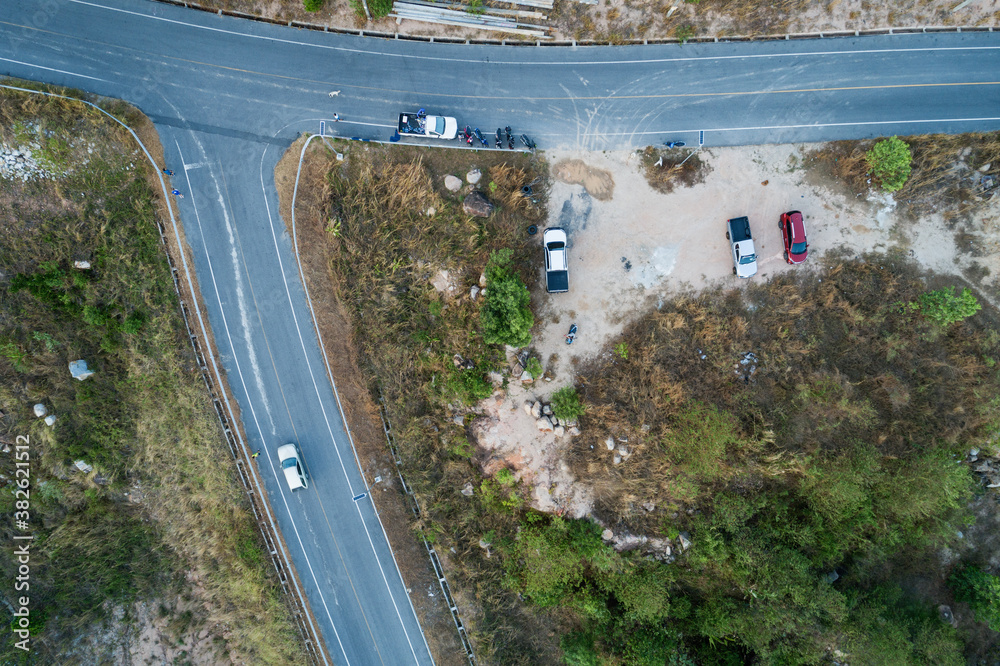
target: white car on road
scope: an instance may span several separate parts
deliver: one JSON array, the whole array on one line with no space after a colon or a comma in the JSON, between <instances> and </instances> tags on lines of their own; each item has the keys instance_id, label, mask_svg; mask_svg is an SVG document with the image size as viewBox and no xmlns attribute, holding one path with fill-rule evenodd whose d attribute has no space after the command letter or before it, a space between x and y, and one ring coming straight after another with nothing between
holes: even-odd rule
<instances>
[{"instance_id":1,"label":"white car on road","mask_svg":"<svg viewBox=\"0 0 1000 666\"><path fill-rule=\"evenodd\" d=\"M308 488L308 481L306 473L301 461L301 457L299 453L298 448L294 443L288 443L278 448L277 452L280 464L287 482L291 490L295 490L301 488Z\"/></svg>"}]
</instances>

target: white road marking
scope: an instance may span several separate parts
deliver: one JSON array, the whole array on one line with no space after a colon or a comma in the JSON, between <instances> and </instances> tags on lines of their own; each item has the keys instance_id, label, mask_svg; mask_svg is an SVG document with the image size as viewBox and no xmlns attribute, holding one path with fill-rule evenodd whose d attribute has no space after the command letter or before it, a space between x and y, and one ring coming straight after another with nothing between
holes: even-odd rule
<instances>
[{"instance_id":1,"label":"white road marking","mask_svg":"<svg viewBox=\"0 0 1000 666\"><path fill-rule=\"evenodd\" d=\"M321 587L309 559L283 489L281 485L282 479L275 468L274 461L269 447L263 447L269 465L275 478L278 482L279 493L292 526L302 554L318 592L320 599L345 659L350 663L341 641ZM223 324L230 347L235 350L227 319L222 304L210 257L208 253L208 244L205 237L197 207L195 204L195 216L202 238L202 244L208 262L209 272L220 310L222 314ZM244 390L248 397L248 405L255 425L262 442L267 441L258 420L256 410L247 390L246 382L238 359L234 355L233 362ZM179 145L174 141L183 163L183 153Z\"/></svg>"},{"instance_id":2,"label":"white road marking","mask_svg":"<svg viewBox=\"0 0 1000 666\"><path fill-rule=\"evenodd\" d=\"M862 121L831 123L812 123L785 125L731 127L723 128L710 128L703 130L707 135L713 132L726 132L772 130L796 129L830 127L843 127L902 124L955 123L1000 121L1000 117L974 117L972 118L956 118L934 119ZM675 129L668 129L633 132L601 133L601 135L617 136L662 134L667 133L692 132L699 131L692 129ZM555 134L548 134L540 136L556 137L563 135ZM595 132L585 136L599 136Z\"/></svg>"},{"instance_id":3,"label":"white road marking","mask_svg":"<svg viewBox=\"0 0 1000 666\"><path fill-rule=\"evenodd\" d=\"M353 494L354 490L340 451L340 447L333 433L329 416L326 411L318 384L309 359L305 343L293 303L285 273L273 220L267 196L267 190L264 180L264 159L270 146L265 146L260 163L260 183L278 262L294 326L303 352L303 356L319 405L325 423L349 490ZM415 663L419 663L415 650L386 576L384 568L376 550L369 529L359 505L355 502L355 507L364 529L373 554L408 644ZM345 429L347 429L347 423L334 385L335 394Z\"/></svg>"},{"instance_id":4,"label":"white road marking","mask_svg":"<svg viewBox=\"0 0 1000 666\"><path fill-rule=\"evenodd\" d=\"M4 58L0 58L0 61L12 63L48 71L69 75L92 80L104 82L109 82L108 80L64 70L57 69L20 61Z\"/></svg>"}]
</instances>

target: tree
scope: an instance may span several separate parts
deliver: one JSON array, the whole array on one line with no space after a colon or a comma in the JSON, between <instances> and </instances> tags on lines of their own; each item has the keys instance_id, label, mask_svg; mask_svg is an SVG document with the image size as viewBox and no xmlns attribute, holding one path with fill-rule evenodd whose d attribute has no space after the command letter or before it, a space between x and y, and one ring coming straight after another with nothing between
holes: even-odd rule
<instances>
[{"instance_id":1,"label":"tree","mask_svg":"<svg viewBox=\"0 0 1000 666\"><path fill-rule=\"evenodd\" d=\"M530 309L530 295L524 282L511 270L512 250L504 249L492 253L486 269L487 285L487 295L485 304L480 314L484 340L487 344L504 344L522 348L531 342L530 330L534 323L533 315Z\"/></svg>"},{"instance_id":2,"label":"tree","mask_svg":"<svg viewBox=\"0 0 1000 666\"><path fill-rule=\"evenodd\" d=\"M895 192L902 188L911 173L911 166L912 157L909 145L903 141L894 136L878 142L866 153L865 157L872 174L885 192Z\"/></svg>"},{"instance_id":3,"label":"tree","mask_svg":"<svg viewBox=\"0 0 1000 666\"><path fill-rule=\"evenodd\" d=\"M965 319L979 311L982 306L967 287L957 297L952 287L924 293L914 302L910 304L911 309L920 311L924 316L941 325L946 326Z\"/></svg>"}]
</instances>

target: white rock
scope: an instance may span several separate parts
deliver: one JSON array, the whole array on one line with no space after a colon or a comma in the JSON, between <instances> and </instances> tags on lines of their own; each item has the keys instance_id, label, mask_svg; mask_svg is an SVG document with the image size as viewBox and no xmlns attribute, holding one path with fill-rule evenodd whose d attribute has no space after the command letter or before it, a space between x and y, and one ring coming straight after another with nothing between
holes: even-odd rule
<instances>
[{"instance_id":1,"label":"white rock","mask_svg":"<svg viewBox=\"0 0 1000 666\"><path fill-rule=\"evenodd\" d=\"M614 534L612 530L607 528L602 531L602 539L606 541L610 541L614 538Z\"/></svg>"},{"instance_id":2,"label":"white rock","mask_svg":"<svg viewBox=\"0 0 1000 666\"><path fill-rule=\"evenodd\" d=\"M40 403L34 405L33 409L34 415L38 418L44 417L47 413L47 409L44 404Z\"/></svg>"},{"instance_id":3,"label":"white rock","mask_svg":"<svg viewBox=\"0 0 1000 666\"><path fill-rule=\"evenodd\" d=\"M53 426L56 421L56 417L53 415L48 415L50 416L45 417L44 421L45 425L50 427Z\"/></svg>"},{"instance_id":4,"label":"white rock","mask_svg":"<svg viewBox=\"0 0 1000 666\"><path fill-rule=\"evenodd\" d=\"M426 211L426 215L429 217L433 217L436 213L436 208L432 207L428 207Z\"/></svg>"},{"instance_id":5,"label":"white rock","mask_svg":"<svg viewBox=\"0 0 1000 666\"><path fill-rule=\"evenodd\" d=\"M465 496L469 497L473 496L474 492L474 488L472 482L467 482L463 488L462 487L461 493Z\"/></svg>"},{"instance_id":6,"label":"white rock","mask_svg":"<svg viewBox=\"0 0 1000 666\"><path fill-rule=\"evenodd\" d=\"M533 377L532 377L531 373L526 370L521 373L520 377L520 381L525 383L529 383L533 381Z\"/></svg>"},{"instance_id":7,"label":"white rock","mask_svg":"<svg viewBox=\"0 0 1000 666\"><path fill-rule=\"evenodd\" d=\"M474 185L478 183L481 179L482 175L480 169L473 169L467 173L466 178L467 182Z\"/></svg>"},{"instance_id":8,"label":"white rock","mask_svg":"<svg viewBox=\"0 0 1000 666\"><path fill-rule=\"evenodd\" d=\"M542 414L542 405L540 401L532 403L532 408L531 415L536 419L541 418Z\"/></svg>"},{"instance_id":9,"label":"white rock","mask_svg":"<svg viewBox=\"0 0 1000 666\"><path fill-rule=\"evenodd\" d=\"M553 414L552 410L551 405L544 405L542 409L543 414L549 416Z\"/></svg>"},{"instance_id":10,"label":"white rock","mask_svg":"<svg viewBox=\"0 0 1000 666\"><path fill-rule=\"evenodd\" d=\"M613 464L617 465L621 463L623 461L622 460L621 456L616 453L613 457Z\"/></svg>"},{"instance_id":11,"label":"white rock","mask_svg":"<svg viewBox=\"0 0 1000 666\"><path fill-rule=\"evenodd\" d=\"M567 431L567 433L571 436L577 436L581 434L581 432L579 428L575 426L570 426Z\"/></svg>"},{"instance_id":12,"label":"white rock","mask_svg":"<svg viewBox=\"0 0 1000 666\"><path fill-rule=\"evenodd\" d=\"M535 401L527 400L523 404L523 408L526 414L532 415L533 406Z\"/></svg>"},{"instance_id":13,"label":"white rock","mask_svg":"<svg viewBox=\"0 0 1000 666\"><path fill-rule=\"evenodd\" d=\"M444 184L447 190L454 192L456 192L461 189L462 185L462 180L452 175L446 175L444 179Z\"/></svg>"},{"instance_id":14,"label":"white rock","mask_svg":"<svg viewBox=\"0 0 1000 666\"><path fill-rule=\"evenodd\" d=\"M86 361L81 359L81 360L74 361L69 363L69 369L73 377L78 380L82 381L88 378L95 373L89 369Z\"/></svg>"},{"instance_id":15,"label":"white rock","mask_svg":"<svg viewBox=\"0 0 1000 666\"><path fill-rule=\"evenodd\" d=\"M77 469L84 473L90 473L93 469L93 467L82 460L78 460L73 463Z\"/></svg>"},{"instance_id":16,"label":"white rock","mask_svg":"<svg viewBox=\"0 0 1000 666\"><path fill-rule=\"evenodd\" d=\"M478 286L473 286L470 290L470 299L474 301L475 301L478 296L479 295L481 290Z\"/></svg>"},{"instance_id":17,"label":"white rock","mask_svg":"<svg viewBox=\"0 0 1000 666\"><path fill-rule=\"evenodd\" d=\"M481 273L479 280L479 285L481 288L485 288L487 284L487 279L485 273Z\"/></svg>"},{"instance_id":18,"label":"white rock","mask_svg":"<svg viewBox=\"0 0 1000 666\"><path fill-rule=\"evenodd\" d=\"M651 512L656 509L655 508L655 503L647 501L642 504L642 506L647 512Z\"/></svg>"},{"instance_id":19,"label":"white rock","mask_svg":"<svg viewBox=\"0 0 1000 666\"><path fill-rule=\"evenodd\" d=\"M560 419L554 415L550 417L554 425L554 426L558 426L563 425Z\"/></svg>"},{"instance_id":20,"label":"white rock","mask_svg":"<svg viewBox=\"0 0 1000 666\"><path fill-rule=\"evenodd\" d=\"M91 268L91 262L84 260L79 260L74 262L74 268L80 269L82 270L86 270Z\"/></svg>"},{"instance_id":21,"label":"white rock","mask_svg":"<svg viewBox=\"0 0 1000 666\"><path fill-rule=\"evenodd\" d=\"M565 429L561 426L555 426L553 430L555 436L558 437L563 437L565 434Z\"/></svg>"},{"instance_id":22,"label":"white rock","mask_svg":"<svg viewBox=\"0 0 1000 666\"><path fill-rule=\"evenodd\" d=\"M605 439L605 444L607 448L609 451L613 451L615 448L615 442L613 438L614 437L608 436L606 440Z\"/></svg>"},{"instance_id":23,"label":"white rock","mask_svg":"<svg viewBox=\"0 0 1000 666\"><path fill-rule=\"evenodd\" d=\"M554 429L552 423L547 417L543 417L536 420L536 426L540 432L552 432Z\"/></svg>"},{"instance_id":24,"label":"white rock","mask_svg":"<svg viewBox=\"0 0 1000 666\"><path fill-rule=\"evenodd\" d=\"M690 547L691 543L690 539L690 535L685 532L681 532L678 537L682 550L686 551Z\"/></svg>"}]
</instances>

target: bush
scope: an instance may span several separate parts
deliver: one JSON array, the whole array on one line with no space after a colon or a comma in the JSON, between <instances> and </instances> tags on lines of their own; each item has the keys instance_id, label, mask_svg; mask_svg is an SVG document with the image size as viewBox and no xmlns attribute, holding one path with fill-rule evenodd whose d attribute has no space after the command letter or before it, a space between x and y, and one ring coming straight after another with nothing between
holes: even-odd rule
<instances>
[{"instance_id":1,"label":"bush","mask_svg":"<svg viewBox=\"0 0 1000 666\"><path fill-rule=\"evenodd\" d=\"M987 624L992 631L1000 631L1000 577L971 566L965 566L953 573L948 580L957 600L968 603L978 621Z\"/></svg>"},{"instance_id":2,"label":"bush","mask_svg":"<svg viewBox=\"0 0 1000 666\"><path fill-rule=\"evenodd\" d=\"M562 421L564 420L568 421L576 419L584 413L586 408L580 402L579 397L575 388L571 386L558 390L552 397L552 406L553 414Z\"/></svg>"},{"instance_id":3,"label":"bush","mask_svg":"<svg viewBox=\"0 0 1000 666\"><path fill-rule=\"evenodd\" d=\"M325 0L303 0L303 5L306 11L315 12L322 8Z\"/></svg>"},{"instance_id":4,"label":"bush","mask_svg":"<svg viewBox=\"0 0 1000 666\"><path fill-rule=\"evenodd\" d=\"M885 192L895 192L903 187L910 175L912 155L908 144L894 136L878 142L866 153L865 158L873 176L879 183Z\"/></svg>"},{"instance_id":5,"label":"bush","mask_svg":"<svg viewBox=\"0 0 1000 666\"><path fill-rule=\"evenodd\" d=\"M503 344L522 348L531 342L530 330L535 323L530 307L530 295L526 286L519 276L513 273L511 266L512 250L504 249L492 253L486 269L487 283L487 298L480 315L484 341L489 344Z\"/></svg>"},{"instance_id":6,"label":"bush","mask_svg":"<svg viewBox=\"0 0 1000 666\"><path fill-rule=\"evenodd\" d=\"M954 293L954 287L929 292L921 295L916 302L910 304L911 308L920 312L926 317L943 326L947 326L973 315L981 309L981 305L969 289L965 288L957 297Z\"/></svg>"},{"instance_id":7,"label":"bush","mask_svg":"<svg viewBox=\"0 0 1000 666\"><path fill-rule=\"evenodd\" d=\"M526 369L534 380L540 378L544 373L543 367L538 359L533 357L528 360Z\"/></svg>"}]
</instances>

